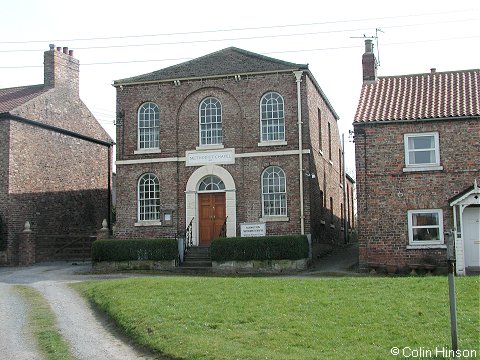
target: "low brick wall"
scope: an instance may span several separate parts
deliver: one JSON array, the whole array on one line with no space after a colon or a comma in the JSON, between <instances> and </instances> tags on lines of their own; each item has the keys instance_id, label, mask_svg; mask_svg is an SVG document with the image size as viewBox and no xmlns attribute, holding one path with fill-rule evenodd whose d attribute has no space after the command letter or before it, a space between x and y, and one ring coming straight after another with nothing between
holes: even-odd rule
<instances>
[{"instance_id":1,"label":"low brick wall","mask_svg":"<svg viewBox=\"0 0 480 360\"><path fill-rule=\"evenodd\" d=\"M173 270L176 266L176 260L163 261L143 260L136 260L134 261L105 261L93 263L93 271L104 272L130 270Z\"/></svg>"},{"instance_id":2,"label":"low brick wall","mask_svg":"<svg viewBox=\"0 0 480 360\"><path fill-rule=\"evenodd\" d=\"M294 272L306 270L308 268L309 258L294 260L263 260L241 261L212 261L212 267L214 271L223 272L241 272L264 273L275 273Z\"/></svg>"}]
</instances>

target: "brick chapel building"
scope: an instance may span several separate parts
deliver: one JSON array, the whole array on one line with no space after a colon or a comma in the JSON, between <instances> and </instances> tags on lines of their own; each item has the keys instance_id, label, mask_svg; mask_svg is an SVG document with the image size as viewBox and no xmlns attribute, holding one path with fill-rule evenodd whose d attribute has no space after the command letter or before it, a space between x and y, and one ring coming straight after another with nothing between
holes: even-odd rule
<instances>
[{"instance_id":1,"label":"brick chapel building","mask_svg":"<svg viewBox=\"0 0 480 360\"><path fill-rule=\"evenodd\" d=\"M176 236L191 225L194 245L206 245L224 232L226 236L240 236L249 225L264 227L264 234L308 234L315 242L344 243L343 224L349 219L347 227L353 223L353 180L344 176L342 154L336 113L307 66L283 61L232 47L151 73L114 81L117 92L117 180L116 239ZM346 194L345 178L351 192Z\"/></svg>"},{"instance_id":2,"label":"brick chapel building","mask_svg":"<svg viewBox=\"0 0 480 360\"><path fill-rule=\"evenodd\" d=\"M101 226L102 220L110 218L110 185L112 140L79 97L79 61L73 57L73 51L51 45L49 50L44 53L44 84L0 89L0 217L1 223L0 264L16 265L22 256L19 252L19 234L23 231L27 220L35 240L33 260L40 261L63 256L71 244L76 242L79 235L93 235Z\"/></svg>"},{"instance_id":3,"label":"brick chapel building","mask_svg":"<svg viewBox=\"0 0 480 360\"><path fill-rule=\"evenodd\" d=\"M420 74L377 77L377 68L371 40L367 40L363 60L363 83L354 123L356 157L359 257L360 267L365 269L389 264L403 271L425 264L443 266L446 261L447 233L454 229L452 236L455 242L456 272L460 274L480 269L480 129L480 69L442 72L433 69L428 73Z\"/></svg>"}]
</instances>

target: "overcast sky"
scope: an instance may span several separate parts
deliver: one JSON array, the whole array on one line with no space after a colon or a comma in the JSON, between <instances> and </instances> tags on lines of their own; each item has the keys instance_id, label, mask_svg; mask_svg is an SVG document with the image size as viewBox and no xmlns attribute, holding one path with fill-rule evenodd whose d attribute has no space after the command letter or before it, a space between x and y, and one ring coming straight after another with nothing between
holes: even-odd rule
<instances>
[{"instance_id":1,"label":"overcast sky","mask_svg":"<svg viewBox=\"0 0 480 360\"><path fill-rule=\"evenodd\" d=\"M480 68L480 2L476 0L411 0L395 1L377 0L328 2L319 0L273 1L173 1L41 0L3 0L1 6L2 20L0 24L0 88L38 84L43 83L43 53L51 43L74 50L74 55L80 62L80 96L108 132L114 137L115 91L111 81L157 70L231 46L296 63L307 64L339 116L339 127L347 139L358 101L362 79L361 57L364 50L364 38L377 35L380 64L378 76L398 75L429 72L433 67L440 71ZM346 149L348 171L353 174L354 160L353 143L348 143Z\"/></svg>"}]
</instances>

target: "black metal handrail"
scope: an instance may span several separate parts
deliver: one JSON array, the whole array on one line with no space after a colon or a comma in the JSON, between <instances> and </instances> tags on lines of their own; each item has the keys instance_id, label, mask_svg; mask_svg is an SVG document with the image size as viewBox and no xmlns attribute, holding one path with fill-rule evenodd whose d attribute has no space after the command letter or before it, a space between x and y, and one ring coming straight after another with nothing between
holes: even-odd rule
<instances>
[{"instance_id":1,"label":"black metal handrail","mask_svg":"<svg viewBox=\"0 0 480 360\"><path fill-rule=\"evenodd\" d=\"M192 218L190 222L185 231L184 256L184 260L189 248L193 246L193 234L192 236L193 222L194 218Z\"/></svg>"},{"instance_id":2,"label":"black metal handrail","mask_svg":"<svg viewBox=\"0 0 480 360\"><path fill-rule=\"evenodd\" d=\"M220 230L219 238L220 237L226 237L226 226L228 217L228 215L225 219L223 224Z\"/></svg>"}]
</instances>

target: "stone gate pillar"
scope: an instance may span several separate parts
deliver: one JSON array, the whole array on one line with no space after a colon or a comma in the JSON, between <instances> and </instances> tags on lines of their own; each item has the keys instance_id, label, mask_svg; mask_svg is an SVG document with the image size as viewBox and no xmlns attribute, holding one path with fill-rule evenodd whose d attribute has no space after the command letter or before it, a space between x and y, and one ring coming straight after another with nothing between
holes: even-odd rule
<instances>
[{"instance_id":1,"label":"stone gate pillar","mask_svg":"<svg viewBox=\"0 0 480 360\"><path fill-rule=\"evenodd\" d=\"M34 234L30 228L30 223L26 220L24 229L19 235L19 265L24 266L33 265L35 262L35 238Z\"/></svg>"}]
</instances>

